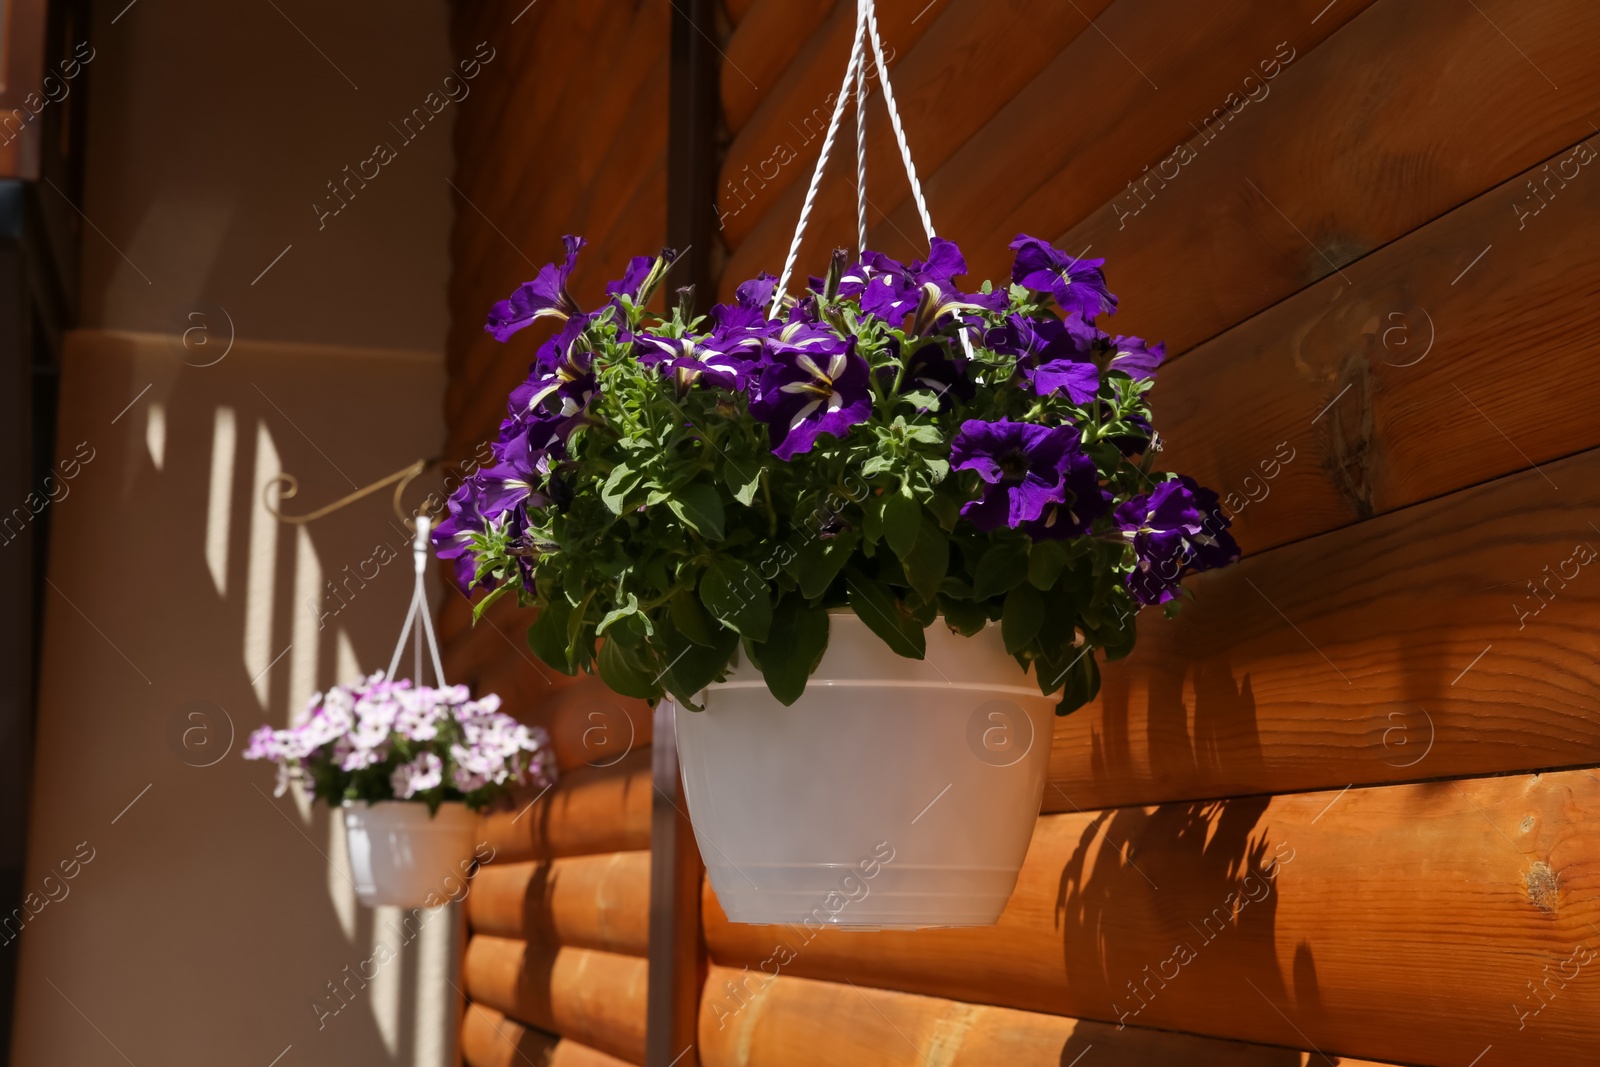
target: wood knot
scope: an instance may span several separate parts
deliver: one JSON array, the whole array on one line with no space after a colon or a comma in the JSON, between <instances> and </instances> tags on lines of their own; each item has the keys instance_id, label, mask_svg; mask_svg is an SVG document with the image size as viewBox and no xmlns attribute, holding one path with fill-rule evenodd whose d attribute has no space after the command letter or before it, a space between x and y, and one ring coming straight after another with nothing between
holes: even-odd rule
<instances>
[{"instance_id":1,"label":"wood knot","mask_svg":"<svg viewBox=\"0 0 1600 1067\"><path fill-rule=\"evenodd\" d=\"M1558 899L1558 876L1547 863L1540 861L1534 863L1529 869L1524 878L1530 902L1546 913L1552 913L1556 910Z\"/></svg>"},{"instance_id":2,"label":"wood knot","mask_svg":"<svg viewBox=\"0 0 1600 1067\"><path fill-rule=\"evenodd\" d=\"M1375 459L1374 454L1375 423L1373 405L1373 381L1367 357L1362 352L1352 352L1339 372L1331 398L1317 421L1326 441L1324 464L1335 488L1355 517L1363 521L1374 514Z\"/></svg>"}]
</instances>

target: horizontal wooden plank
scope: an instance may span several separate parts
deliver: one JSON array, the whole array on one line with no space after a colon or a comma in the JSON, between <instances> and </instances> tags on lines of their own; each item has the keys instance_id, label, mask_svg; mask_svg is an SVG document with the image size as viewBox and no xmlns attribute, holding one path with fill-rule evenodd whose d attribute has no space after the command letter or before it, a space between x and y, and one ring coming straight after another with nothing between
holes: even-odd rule
<instances>
[{"instance_id":1,"label":"horizontal wooden plank","mask_svg":"<svg viewBox=\"0 0 1600 1067\"><path fill-rule=\"evenodd\" d=\"M515 251L506 247L506 239L522 244L536 234L517 233L507 217L527 174L545 155L545 146L565 143L581 133L595 99L586 87L589 80L569 42L575 40L622 37L631 14L618 5L558 4L550 11L524 54L493 73L493 92L465 105L486 115L470 121L471 142L458 144L453 184L456 210L451 242L452 271L448 292L452 309L460 307L460 294L475 292L487 279L500 289L512 267L506 257L522 262ZM603 94L609 104L625 86L612 86ZM620 81L632 81L624 71ZM554 88L544 80L554 78Z\"/></svg>"},{"instance_id":2,"label":"horizontal wooden plank","mask_svg":"<svg viewBox=\"0 0 1600 1067\"><path fill-rule=\"evenodd\" d=\"M1150 611L1141 617L1139 646L1127 660L1108 667L1097 702L1056 722L1046 809L1061 810L1522 770L1600 763L1600 719L1592 711L1600 673L1592 648L1600 617L1600 568L1591 564L1600 541L1600 451L1593 451L1256 556L1190 582L1195 598L1174 621Z\"/></svg>"},{"instance_id":3,"label":"horizontal wooden plank","mask_svg":"<svg viewBox=\"0 0 1600 1067\"><path fill-rule=\"evenodd\" d=\"M618 160L606 173L627 177L627 184L617 187L617 199L596 198L589 208L600 229L587 228L591 216L574 213L562 232L586 231L592 243L580 257L580 269L573 274L573 292L580 305L593 308L601 303L604 282L621 275L632 256L656 254L665 242L666 159L664 133L640 135L642 143L636 158ZM499 423L506 416L506 399L511 389L524 380L535 352L552 328L540 326L525 331L504 345L497 342L480 328L489 305L502 294L484 304L472 329L471 352L446 391L446 409L451 431L450 452L465 452L473 440L495 437Z\"/></svg>"},{"instance_id":4,"label":"horizontal wooden plank","mask_svg":"<svg viewBox=\"0 0 1600 1067\"><path fill-rule=\"evenodd\" d=\"M789 0L757 0L740 20L725 46L720 79L720 92L724 120L729 131L734 134L744 125L762 98L761 82L770 87L779 77L817 28L832 12L839 0L808 0L799 4Z\"/></svg>"},{"instance_id":5,"label":"horizontal wooden plank","mask_svg":"<svg viewBox=\"0 0 1600 1067\"><path fill-rule=\"evenodd\" d=\"M951 146L938 126L908 130L936 226L964 247L976 281L986 276L998 281L1009 266L1006 245L1019 229L1048 236L1089 215L1126 186L1146 165L1155 166L1229 98L1252 92L1270 107L1286 69L1280 57L1290 57L1291 67L1372 1L1358 0L1336 4L1313 21L1326 2L1303 0L1267 5L1244 0L1223 0L1200 7L1175 0L1123 0L1041 20L1076 30L1084 29L1083 15L1094 14L1097 30L1080 32L979 128L969 129ZM871 244L895 255L920 256L926 252L922 228L902 182L886 187L868 178L875 204L890 216L872 228ZM778 202L731 258L724 284L734 284L784 255L800 201ZM852 201L852 185L837 175L825 185L816 210L828 218ZM1030 208L1008 233L991 233L1036 189L1047 184L1059 191L1055 202ZM1017 34L1003 34L989 17L967 19L960 27L973 38L1009 48ZM969 62L948 76L963 84L991 78L990 68ZM896 71L894 85L909 109L918 103ZM838 234L838 226L824 226L820 232ZM816 267L815 252L801 264ZM921 44L904 65L915 63Z\"/></svg>"},{"instance_id":6,"label":"horizontal wooden plank","mask_svg":"<svg viewBox=\"0 0 1600 1067\"><path fill-rule=\"evenodd\" d=\"M562 945L642 956L648 953L650 854L647 850L517 863L492 863L478 868L467 901L468 918L474 932L550 945Z\"/></svg>"},{"instance_id":7,"label":"horizontal wooden plank","mask_svg":"<svg viewBox=\"0 0 1600 1067\"><path fill-rule=\"evenodd\" d=\"M611 13L610 21L580 39L615 39L618 43L598 70L590 63L564 80L571 86L591 86L571 100L536 85L519 86L505 102L506 122L511 125L494 151L460 166L461 194L471 202L458 204L457 218L466 224L462 240L453 242L450 304L454 312L449 346L460 354L451 369L473 376L474 351L462 351L459 346L478 336L490 303L503 298L559 252L561 236L570 232L595 237L591 212L627 201L627 191L637 182L636 171L665 143L666 93L659 91L667 70L666 37L670 7L659 2L637 5L591 5ZM612 266L583 257L572 281L574 293L598 294ZM561 107L547 128L519 126L521 112L536 106L525 94L537 100L560 96ZM524 369L533 349L528 337ZM527 196L529 187L539 188L539 196ZM558 146L559 159L552 161L552 146Z\"/></svg>"},{"instance_id":8,"label":"horizontal wooden plank","mask_svg":"<svg viewBox=\"0 0 1600 1067\"><path fill-rule=\"evenodd\" d=\"M1459 4L1451 0L1381 0L1323 47L1293 64L1274 84L1273 97L1253 119L1227 128L1149 197L1121 196L1058 238L1062 246L1107 257L1111 286L1123 300L1118 331L1163 338L1178 352L1216 334L1595 132L1590 118L1600 107L1600 67L1592 59L1600 38L1600 6L1581 0L1527 4L1506 0ZM1464 269L1485 245L1462 247L1456 270Z\"/></svg>"},{"instance_id":9,"label":"horizontal wooden plank","mask_svg":"<svg viewBox=\"0 0 1600 1067\"><path fill-rule=\"evenodd\" d=\"M1312 1067L1326 1062L1314 1053L1083 1020L830 982L726 968L712 968L701 1003L699 1042L702 1067L812 1067L816 1064L871 1064L875 1067L994 1067L1061 1067L1082 1061L1129 1067ZM1366 1061L1329 1057L1339 1067L1383 1067Z\"/></svg>"},{"instance_id":10,"label":"horizontal wooden plank","mask_svg":"<svg viewBox=\"0 0 1600 1067\"><path fill-rule=\"evenodd\" d=\"M1164 369L1154 400L1169 448L1161 462L1219 488L1246 553L1297 540L1600 444L1600 376L1592 373L1592 339L1600 329L1600 181L1590 181L1579 159L1600 160L1600 136L1592 135L1483 196L1330 276L1194 350ZM1535 373L1562 388L1529 390L1507 372L1506 341L1538 356ZM1236 417L1240 397L1249 397L1250 419ZM1467 271L1464 257L1484 256Z\"/></svg>"},{"instance_id":11,"label":"horizontal wooden plank","mask_svg":"<svg viewBox=\"0 0 1600 1067\"><path fill-rule=\"evenodd\" d=\"M485 815L480 822L479 837L493 848L496 861L510 862L648 849L650 837L651 775L649 747L633 752L611 767L582 767L565 773L558 784L542 794L528 786L513 792L512 807Z\"/></svg>"},{"instance_id":12,"label":"horizontal wooden plank","mask_svg":"<svg viewBox=\"0 0 1600 1067\"><path fill-rule=\"evenodd\" d=\"M644 1063L646 996L646 962L640 958L584 949L543 947L512 939L477 934L470 939L463 961L462 976L468 998L521 1022L638 1065Z\"/></svg>"},{"instance_id":13,"label":"horizontal wooden plank","mask_svg":"<svg viewBox=\"0 0 1600 1067\"><path fill-rule=\"evenodd\" d=\"M1585 770L1553 774L1464 780L1041 817L1015 893L996 927L870 933L729 924L707 889L704 908L707 943L717 964L755 969L783 952L785 975L827 979L1119 1023L1399 1062L1468 1065L1493 1045L1495 1063L1590 1064L1600 989L1591 972L1600 951L1600 841L1591 830L1600 812L1600 779Z\"/></svg>"},{"instance_id":14,"label":"horizontal wooden plank","mask_svg":"<svg viewBox=\"0 0 1600 1067\"><path fill-rule=\"evenodd\" d=\"M620 1067L629 1062L566 1039L558 1039L507 1017L502 1013L479 1004L469 1004L463 1021L462 1040L462 1058L467 1067Z\"/></svg>"}]
</instances>

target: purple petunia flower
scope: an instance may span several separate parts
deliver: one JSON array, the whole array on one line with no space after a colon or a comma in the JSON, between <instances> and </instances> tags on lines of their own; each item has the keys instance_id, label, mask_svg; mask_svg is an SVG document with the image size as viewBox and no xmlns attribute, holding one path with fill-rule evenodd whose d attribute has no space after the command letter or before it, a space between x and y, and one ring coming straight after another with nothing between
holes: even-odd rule
<instances>
[{"instance_id":1,"label":"purple petunia flower","mask_svg":"<svg viewBox=\"0 0 1600 1067\"><path fill-rule=\"evenodd\" d=\"M872 405L868 364L855 350L855 338L846 341L824 326L795 325L786 327L779 337L770 341L750 409L759 418L768 423L774 454L784 461L811 449L822 432L841 438L870 415Z\"/></svg>"},{"instance_id":2,"label":"purple petunia flower","mask_svg":"<svg viewBox=\"0 0 1600 1067\"><path fill-rule=\"evenodd\" d=\"M981 497L962 506L961 515L984 533L1004 526L1026 529L1035 536L1062 537L1082 531L1105 507L1093 460L1082 453L1078 429L1071 426L1050 427L1007 420L993 422L965 421L952 444L952 467L977 472L983 484Z\"/></svg>"},{"instance_id":3,"label":"purple petunia flower","mask_svg":"<svg viewBox=\"0 0 1600 1067\"><path fill-rule=\"evenodd\" d=\"M928 333L946 315L980 310L997 311L1007 306L1008 298L1004 292L981 294L962 293L954 284L953 279L967 274L967 265L958 247L952 242L935 236L930 243L929 258L906 266L880 252L869 251L842 276L839 291L841 297L858 299L863 311L897 324L910 312L917 312L912 334Z\"/></svg>"},{"instance_id":4,"label":"purple petunia flower","mask_svg":"<svg viewBox=\"0 0 1600 1067\"><path fill-rule=\"evenodd\" d=\"M1132 544L1138 560L1135 569L1126 577L1126 587L1140 604L1162 604L1178 596L1183 575L1211 569L1237 561L1241 551L1227 529L1231 522L1221 511L1216 493L1183 476L1156 485L1151 493L1135 497L1117 508L1113 519L1125 538Z\"/></svg>"},{"instance_id":5,"label":"purple petunia flower","mask_svg":"<svg viewBox=\"0 0 1600 1067\"><path fill-rule=\"evenodd\" d=\"M461 483L448 500L448 515L431 530L430 538L438 557L450 562L458 587L464 592L470 592L475 583L476 573L476 562L472 552L472 538L483 532L487 522L479 506L484 496L484 487L480 478L481 472L475 472Z\"/></svg>"},{"instance_id":6,"label":"purple petunia flower","mask_svg":"<svg viewBox=\"0 0 1600 1067\"><path fill-rule=\"evenodd\" d=\"M718 331L725 331L744 329L757 329L769 332L780 327L782 322L768 319L767 313L777 281L776 277L763 271L756 278L740 283L735 292L735 301L730 304L719 304L712 308L711 317Z\"/></svg>"},{"instance_id":7,"label":"purple petunia flower","mask_svg":"<svg viewBox=\"0 0 1600 1067\"><path fill-rule=\"evenodd\" d=\"M632 300L636 300L640 289L648 277L655 262L655 257L645 256L637 256L630 259L622 278L606 283L605 292L608 297L626 295Z\"/></svg>"},{"instance_id":8,"label":"purple petunia flower","mask_svg":"<svg viewBox=\"0 0 1600 1067\"><path fill-rule=\"evenodd\" d=\"M625 296L636 306L647 303L653 295L666 273L677 259L677 252L671 248L663 248L657 256L636 256L630 260L622 278L607 283L605 290L607 296L616 306L618 297Z\"/></svg>"},{"instance_id":9,"label":"purple petunia flower","mask_svg":"<svg viewBox=\"0 0 1600 1067\"><path fill-rule=\"evenodd\" d=\"M918 389L931 390L943 400L946 394L965 403L974 400L976 386L970 374L967 359L961 355L951 355L943 343L931 342L918 347L907 360L901 386L902 392Z\"/></svg>"},{"instance_id":10,"label":"purple petunia flower","mask_svg":"<svg viewBox=\"0 0 1600 1067\"><path fill-rule=\"evenodd\" d=\"M564 265L547 264L541 268L534 279L518 287L508 299L496 303L491 309L485 329L502 343L543 316L565 319L578 315L580 311L567 289L568 279L575 265L578 252L587 242L581 237L569 235L563 238L566 254Z\"/></svg>"},{"instance_id":11,"label":"purple petunia flower","mask_svg":"<svg viewBox=\"0 0 1600 1067\"><path fill-rule=\"evenodd\" d=\"M1154 378L1157 369L1164 360L1166 346L1160 342L1147 346L1142 338L1118 335L1111 343L1109 354L1105 361L1105 369L1109 371L1120 371L1137 380L1149 380Z\"/></svg>"},{"instance_id":12,"label":"purple petunia flower","mask_svg":"<svg viewBox=\"0 0 1600 1067\"><path fill-rule=\"evenodd\" d=\"M1049 318L1033 319L1014 314L1009 316L1004 326L989 330L985 341L994 351L1018 356L1018 370L1041 396L1064 391L1074 404L1087 404L1094 398L1099 389L1100 371L1091 358L1099 332L1076 315L1064 320Z\"/></svg>"},{"instance_id":13,"label":"purple petunia flower","mask_svg":"<svg viewBox=\"0 0 1600 1067\"><path fill-rule=\"evenodd\" d=\"M663 373L670 373L681 390L701 378L719 387L732 390L744 390L754 367L754 356L761 348L762 338L737 338L723 348L723 342L715 334L697 339L689 336L674 338L641 334L635 337L641 365L660 367Z\"/></svg>"},{"instance_id":14,"label":"purple petunia flower","mask_svg":"<svg viewBox=\"0 0 1600 1067\"><path fill-rule=\"evenodd\" d=\"M1075 312L1090 320L1103 313L1115 313L1117 301L1107 288L1102 269L1104 259L1078 259L1037 238L1020 233L1009 246L1015 253L1012 277L1014 282L1032 290L1051 293L1063 312L1070 314Z\"/></svg>"}]
</instances>

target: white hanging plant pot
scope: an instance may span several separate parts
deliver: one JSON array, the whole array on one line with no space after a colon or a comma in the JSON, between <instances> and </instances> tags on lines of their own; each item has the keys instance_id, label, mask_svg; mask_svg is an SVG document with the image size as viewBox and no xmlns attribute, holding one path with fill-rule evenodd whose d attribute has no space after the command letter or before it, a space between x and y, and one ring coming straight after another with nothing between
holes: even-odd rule
<instances>
[{"instance_id":1,"label":"white hanging plant pot","mask_svg":"<svg viewBox=\"0 0 1600 1067\"><path fill-rule=\"evenodd\" d=\"M772 696L758 670L738 656L726 679L702 693L703 711L675 708L676 740L691 819L713 889L730 920L743 923L786 923L878 928L987 925L996 922L1010 895L1033 833L1047 774L1055 698L1042 696L1006 651L997 625L966 639L937 621L926 631L927 655L923 661L899 657L853 614L831 614L828 648L801 698L787 708Z\"/></svg>"},{"instance_id":2,"label":"white hanging plant pot","mask_svg":"<svg viewBox=\"0 0 1600 1067\"><path fill-rule=\"evenodd\" d=\"M426 907L451 898L445 882L463 878L472 857L476 816L461 802L443 802L432 817L425 803L402 801L380 801L375 803L347 802L344 807L347 850L358 899L363 906L391 905L409 908Z\"/></svg>"}]
</instances>

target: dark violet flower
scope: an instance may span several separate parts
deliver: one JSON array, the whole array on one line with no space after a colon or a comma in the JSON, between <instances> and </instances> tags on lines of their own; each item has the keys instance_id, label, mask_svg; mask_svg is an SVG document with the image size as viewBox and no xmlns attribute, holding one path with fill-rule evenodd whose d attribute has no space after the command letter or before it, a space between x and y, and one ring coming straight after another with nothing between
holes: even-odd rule
<instances>
[{"instance_id":1,"label":"dark violet flower","mask_svg":"<svg viewBox=\"0 0 1600 1067\"><path fill-rule=\"evenodd\" d=\"M439 558L449 561L458 587L464 592L470 592L476 581L476 564L472 551L472 537L483 532L488 523L479 506L485 492L479 471L466 478L451 496L447 504L448 515L432 529L430 537Z\"/></svg>"},{"instance_id":2,"label":"dark violet flower","mask_svg":"<svg viewBox=\"0 0 1600 1067\"><path fill-rule=\"evenodd\" d=\"M919 346L907 360L900 387L902 393L918 390L932 391L943 400L946 394L965 403L973 401L976 387L969 372L968 362L964 356L951 354L942 343L930 342ZM894 377L894 367L881 367L878 373L886 379L885 386L891 385Z\"/></svg>"},{"instance_id":3,"label":"dark violet flower","mask_svg":"<svg viewBox=\"0 0 1600 1067\"><path fill-rule=\"evenodd\" d=\"M518 287L508 299L496 303L491 310L485 329L499 341L504 342L517 332L543 317L566 319L581 313L567 289L568 279L575 265L578 252L586 243L582 237L568 235L563 238L566 254L564 265L547 264L541 268L534 279Z\"/></svg>"},{"instance_id":4,"label":"dark violet flower","mask_svg":"<svg viewBox=\"0 0 1600 1067\"><path fill-rule=\"evenodd\" d=\"M650 273L656 258L648 256L637 256L630 259L622 278L606 283L605 292L608 297L625 295L635 301L640 290Z\"/></svg>"},{"instance_id":5,"label":"dark violet flower","mask_svg":"<svg viewBox=\"0 0 1600 1067\"><path fill-rule=\"evenodd\" d=\"M1105 507L1091 460L1082 454L1078 429L1071 426L1050 427L1007 420L993 422L965 421L952 444L951 462L955 469L976 471L983 484L981 497L962 506L961 514L983 533L1005 526L1035 530L1041 522L1051 538L1081 531ZM1077 509L1079 493L1085 498Z\"/></svg>"},{"instance_id":6,"label":"dark violet flower","mask_svg":"<svg viewBox=\"0 0 1600 1067\"><path fill-rule=\"evenodd\" d=\"M1109 371L1119 371L1137 380L1149 380L1154 378L1157 369L1164 360L1165 346L1160 342L1147 346L1142 338L1119 335L1112 340L1109 353L1105 358L1105 369Z\"/></svg>"},{"instance_id":7,"label":"dark violet flower","mask_svg":"<svg viewBox=\"0 0 1600 1067\"><path fill-rule=\"evenodd\" d=\"M780 337L770 342L751 404L751 412L769 424L773 453L784 461L811 449L822 432L843 439L851 428L867 419L872 409L868 364L855 350L855 338L846 341L825 327L806 325L787 326Z\"/></svg>"},{"instance_id":8,"label":"dark violet flower","mask_svg":"<svg viewBox=\"0 0 1600 1067\"><path fill-rule=\"evenodd\" d=\"M1080 314L1090 320L1103 313L1114 313L1118 301L1107 288L1102 269L1104 259L1079 259L1051 246L1048 242L1020 233L1009 246L1016 254L1011 278L1014 282L1032 290L1052 293L1062 312Z\"/></svg>"},{"instance_id":9,"label":"dark violet flower","mask_svg":"<svg viewBox=\"0 0 1600 1067\"><path fill-rule=\"evenodd\" d=\"M1064 391L1074 404L1086 404L1094 398L1099 388L1099 370L1094 364L1066 359L1057 359L1043 362L1024 371L1037 393L1042 396Z\"/></svg>"},{"instance_id":10,"label":"dark violet flower","mask_svg":"<svg viewBox=\"0 0 1600 1067\"><path fill-rule=\"evenodd\" d=\"M635 306L647 304L677 257L676 250L665 247L656 257L636 256L630 260L622 278L607 283L605 291L615 304L615 297L626 296Z\"/></svg>"},{"instance_id":11,"label":"dark violet flower","mask_svg":"<svg viewBox=\"0 0 1600 1067\"><path fill-rule=\"evenodd\" d=\"M910 312L917 312L911 333L927 333L947 314L985 310L1000 311L1009 303L1006 293L965 294L955 286L953 279L967 274L967 265L958 247L952 242L935 236L930 243L930 253L927 261L915 261L908 267L879 252L869 251L842 276L839 292L840 297L857 298L863 311L897 324Z\"/></svg>"},{"instance_id":12,"label":"dark violet flower","mask_svg":"<svg viewBox=\"0 0 1600 1067\"><path fill-rule=\"evenodd\" d=\"M1062 321L1049 317L1033 319L1012 313L1004 326L989 330L985 340L994 351L1018 356L1018 370L1041 396L1064 391L1074 404L1088 404L1099 390L1100 373L1092 358L1097 331L1076 315Z\"/></svg>"},{"instance_id":13,"label":"dark violet flower","mask_svg":"<svg viewBox=\"0 0 1600 1067\"><path fill-rule=\"evenodd\" d=\"M735 338L725 345L718 336L673 338L639 334L635 338L640 363L647 366L659 366L664 373L670 373L682 389L701 378L724 389L743 390L747 384L763 341L761 336Z\"/></svg>"},{"instance_id":14,"label":"dark violet flower","mask_svg":"<svg viewBox=\"0 0 1600 1067\"><path fill-rule=\"evenodd\" d=\"M1227 529L1231 521L1222 513L1216 494L1183 475L1155 486L1151 493L1137 496L1116 508L1114 523L1132 544L1138 557L1136 567L1126 578L1129 591L1140 604L1166 603L1178 595L1183 575L1211 569L1237 561L1241 552Z\"/></svg>"}]
</instances>

